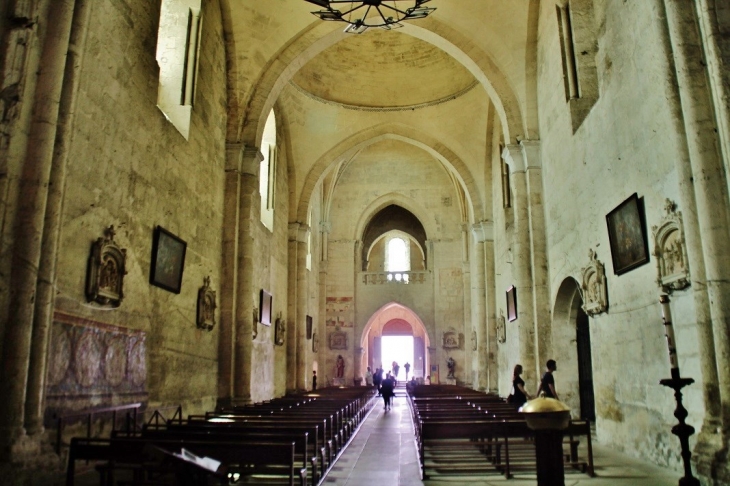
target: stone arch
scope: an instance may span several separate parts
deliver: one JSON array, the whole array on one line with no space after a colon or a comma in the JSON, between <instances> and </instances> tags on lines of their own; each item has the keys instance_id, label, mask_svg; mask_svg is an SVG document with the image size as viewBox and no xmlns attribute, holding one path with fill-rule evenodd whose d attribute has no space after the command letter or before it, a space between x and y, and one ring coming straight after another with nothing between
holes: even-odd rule
<instances>
[{"instance_id":1,"label":"stone arch","mask_svg":"<svg viewBox=\"0 0 730 486\"><path fill-rule=\"evenodd\" d=\"M415 370L419 365L423 370L428 370L430 365L428 353L428 349L431 343L427 328L417 313L405 305L395 302L391 302L382 306L371 315L363 329L360 337L359 346L363 351L361 355L360 369L364 371L368 365L369 348L371 344L369 338L372 330L374 330L382 336L382 329L390 322L396 320L401 320L407 322L413 328L414 336L423 336L423 363L413 363L415 374Z\"/></svg>"},{"instance_id":2,"label":"stone arch","mask_svg":"<svg viewBox=\"0 0 730 486\"><path fill-rule=\"evenodd\" d=\"M556 386L560 399L570 407L573 414L577 414L580 409L578 361L576 342L576 324L579 312L583 304L579 281L572 277L567 277L561 282L556 295L553 310L552 329L553 355L558 363L559 375L560 379ZM540 367L544 367L545 363L540 363Z\"/></svg>"},{"instance_id":3,"label":"stone arch","mask_svg":"<svg viewBox=\"0 0 730 486\"><path fill-rule=\"evenodd\" d=\"M266 116L283 89L299 69L318 54L346 37L339 25L329 25L335 23L316 21L274 55L244 101L237 94L233 73L229 74L229 104L227 134L227 141L233 143L241 142L255 146L260 139ZM519 100L507 79L488 54L480 49L465 36L436 20L431 18L422 20L422 27L409 23L404 24L403 32L435 45L449 54L466 67L472 73L485 89L500 118L504 140L514 144L521 138L538 137L528 131L521 112ZM229 42L226 55L229 62L235 55L235 46ZM230 16L230 6L225 6L222 11Z\"/></svg>"},{"instance_id":4,"label":"stone arch","mask_svg":"<svg viewBox=\"0 0 730 486\"><path fill-rule=\"evenodd\" d=\"M436 139L413 128L402 124L386 123L367 128L342 141L321 156L314 164L305 178L296 216L298 220L306 216L312 194L316 186L324 177L329 167L338 161L348 159L364 148L385 139L399 140L411 144L424 150L442 163L448 170L454 174L464 190L469 208L469 214L476 219L484 219L484 206L481 193L475 180L466 164L452 151Z\"/></svg>"}]
</instances>

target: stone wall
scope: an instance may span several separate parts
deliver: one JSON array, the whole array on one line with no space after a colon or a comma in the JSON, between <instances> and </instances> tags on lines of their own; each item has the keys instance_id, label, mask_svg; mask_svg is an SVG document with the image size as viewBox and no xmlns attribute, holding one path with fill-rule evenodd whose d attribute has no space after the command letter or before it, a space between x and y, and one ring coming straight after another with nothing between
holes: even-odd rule
<instances>
[{"instance_id":1,"label":"stone wall","mask_svg":"<svg viewBox=\"0 0 730 486\"><path fill-rule=\"evenodd\" d=\"M196 328L197 292L209 275L213 290L220 289L222 205L223 201L225 93L225 62L219 2L205 2L197 94L192 112L190 140L186 141L157 107L158 69L155 59L159 5L131 2L94 2L70 152L58 266L58 290L56 306L59 311L116 327L147 333L147 386L151 406L183 403L186 414L214 407L216 395L218 332ZM127 274L124 280L124 300L119 308L111 309L87 302L84 293L87 261L91 245L109 225L115 225L117 243L127 251ZM180 294L149 285L153 231L158 224L188 243Z\"/></svg>"},{"instance_id":2,"label":"stone wall","mask_svg":"<svg viewBox=\"0 0 730 486\"><path fill-rule=\"evenodd\" d=\"M573 134L571 114L565 95L557 19L554 4L541 5L538 59L538 89L551 297L552 312L566 312L557 294L562 282L570 276L580 283L581 269L589 264L588 249L596 250L598 260L605 263L609 301L608 312L590 318L590 326L598 439L630 454L647 457L660 464L677 464L679 447L670 432L674 402L671 392L658 384L660 379L669 377L669 365L659 304L655 256L646 264L619 276L614 273L605 216L634 192L644 201L646 229L651 245L651 226L661 220L666 197L678 202L678 182L674 167L680 141L668 100L672 89L662 45L661 14L654 10L660 2L594 2L596 54L599 99ZM685 390L685 403L690 411L689 422L699 426L703 415L700 374L691 290L674 293L672 303L678 336L680 363L683 373L699 382ZM577 370L571 366L561 368L561 357L575 356L569 337L575 338L574 323L552 321L553 353L558 362L557 391L577 412ZM528 383L528 389L534 390L536 383Z\"/></svg>"}]
</instances>

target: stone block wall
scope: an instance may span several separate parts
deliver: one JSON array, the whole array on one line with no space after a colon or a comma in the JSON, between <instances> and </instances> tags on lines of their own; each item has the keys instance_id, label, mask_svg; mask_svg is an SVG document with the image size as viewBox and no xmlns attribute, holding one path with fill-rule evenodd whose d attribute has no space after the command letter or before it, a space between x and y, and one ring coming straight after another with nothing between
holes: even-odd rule
<instances>
[{"instance_id":1,"label":"stone block wall","mask_svg":"<svg viewBox=\"0 0 730 486\"><path fill-rule=\"evenodd\" d=\"M630 454L649 458L656 463L677 465L679 448L669 431L674 420L672 394L658 384L660 379L669 377L669 365L659 304L655 256L646 264L619 276L614 273L605 216L634 192L643 200L649 247L653 246L650 227L661 219L666 198L678 202L678 183L675 165L680 141L673 113L667 101L673 88L663 47L660 12L656 11L660 2L593 2L597 48L596 63L600 97L575 132L563 86L563 74L555 6L549 3L541 4L538 49L538 91L550 280L551 306L567 305L557 299L558 288L568 276L579 282L581 269L589 264L588 249L593 249L606 269L609 303L608 312L590 318L590 326L598 439ZM700 426L703 414L700 373L691 291L680 291L671 298L679 339L678 351L683 372L699 381L685 393L690 413L689 422ZM552 321L553 351L558 360L557 389L564 399L577 404L577 369L560 368L560 356L575 352L567 339L575 330L561 328L572 324Z\"/></svg>"},{"instance_id":2,"label":"stone block wall","mask_svg":"<svg viewBox=\"0 0 730 486\"><path fill-rule=\"evenodd\" d=\"M197 291L208 275L215 291L220 285L224 161L225 97L225 61L219 2L205 2L197 92L191 120L190 139L186 141L156 106L159 72L155 58L159 5L126 1L93 3L70 153L58 266L57 310L68 314L147 334L147 383L150 405L184 404L186 413L214 407L216 395L218 332L196 328ZM117 230L116 242L127 251L127 274L124 281L124 299L120 307L111 310L86 301L84 294L87 261L91 244L111 224ZM160 225L188 243L180 295L149 284L153 229Z\"/></svg>"}]
</instances>

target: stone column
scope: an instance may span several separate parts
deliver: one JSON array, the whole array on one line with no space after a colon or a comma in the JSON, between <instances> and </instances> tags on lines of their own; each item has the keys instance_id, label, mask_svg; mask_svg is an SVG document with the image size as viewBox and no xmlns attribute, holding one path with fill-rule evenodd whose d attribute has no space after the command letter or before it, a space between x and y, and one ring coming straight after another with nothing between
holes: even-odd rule
<instances>
[{"instance_id":1,"label":"stone column","mask_svg":"<svg viewBox=\"0 0 730 486\"><path fill-rule=\"evenodd\" d=\"M233 361L233 404L245 404L250 402L251 392L252 338L255 302L258 296L254 284L253 265L254 253L254 227L259 221L260 196L258 179L260 162L264 159L258 148L245 146L241 155L239 183L238 238L236 266L235 291L233 306L235 310L235 323L233 327L234 340ZM234 147L229 146L229 156L235 161Z\"/></svg>"},{"instance_id":2,"label":"stone column","mask_svg":"<svg viewBox=\"0 0 730 486\"><path fill-rule=\"evenodd\" d=\"M529 199L525 161L521 145L507 145L504 150L502 156L510 168L510 179L513 186L512 199L514 211L515 231L515 240L512 248L514 257L513 272L514 284L516 288L518 317L517 322L519 341L519 362L523 365L525 381L535 383L539 375L539 367L535 355L536 329L532 279L532 258L531 251Z\"/></svg>"},{"instance_id":3,"label":"stone column","mask_svg":"<svg viewBox=\"0 0 730 486\"><path fill-rule=\"evenodd\" d=\"M316 357L320 370L323 370L326 364L325 359L325 354L323 345L326 332L326 309L327 287L328 261L328 240L331 229L331 222L323 221L319 224L321 240L321 248L319 282L319 313L318 320L315 326L320 345Z\"/></svg>"},{"instance_id":4,"label":"stone column","mask_svg":"<svg viewBox=\"0 0 730 486\"><path fill-rule=\"evenodd\" d=\"M297 338L297 390L306 390L311 386L310 377L311 372L309 364L309 353L306 347L307 342L306 335L306 318L308 305L308 278L309 272L306 267L307 245L310 229L308 225L300 222L297 234L297 312L296 316Z\"/></svg>"},{"instance_id":5,"label":"stone column","mask_svg":"<svg viewBox=\"0 0 730 486\"><path fill-rule=\"evenodd\" d=\"M26 397L31 355L31 344L43 233L60 101L73 11L73 0L58 0L48 9L49 2L41 2L36 13L42 23L39 27L39 39L43 44L34 95L25 156L19 180L17 212L13 224L13 240L8 307L8 325L5 330L0 383L0 435L5 445L13 445L10 456L18 456L29 450L18 442L24 435ZM22 73L34 79L36 71ZM43 359L46 351L42 349L37 359ZM47 329L41 329L41 333L47 333Z\"/></svg>"},{"instance_id":6,"label":"stone column","mask_svg":"<svg viewBox=\"0 0 730 486\"><path fill-rule=\"evenodd\" d=\"M79 83L79 76L86 44L91 7L91 0L76 0L71 27L69 45L59 109L58 129L51 170L40 260L31 347L31 354L25 411L25 429L30 434L43 433L44 404L47 355L54 310L56 281L56 266L61 229L62 211L65 192L66 168L69 148L73 135L74 116Z\"/></svg>"},{"instance_id":7,"label":"stone column","mask_svg":"<svg viewBox=\"0 0 730 486\"><path fill-rule=\"evenodd\" d=\"M477 390L483 391L487 390L487 365L488 341L486 323L485 255L484 248L485 244L484 227L488 222L482 222L472 225L472 231L475 242L474 271L472 281L472 322L473 330L476 334L476 341L477 347L472 360L475 372L472 387Z\"/></svg>"},{"instance_id":8,"label":"stone column","mask_svg":"<svg viewBox=\"0 0 730 486\"><path fill-rule=\"evenodd\" d=\"M528 196L528 203L530 234L530 241L534 312L536 341L535 346L538 369L551 357L551 338L550 297L548 285L548 270L543 188L541 162L540 145L538 141L522 140L520 144L525 165Z\"/></svg>"},{"instance_id":9,"label":"stone column","mask_svg":"<svg viewBox=\"0 0 730 486\"><path fill-rule=\"evenodd\" d=\"M478 382L478 389L483 391L496 390L497 383L496 379L498 375L496 329L495 275L494 254L494 224L490 221L482 221L472 226L473 235L477 244L476 270L479 277L475 280L479 285L477 292L480 302L475 306L480 316L477 320L478 364L479 377Z\"/></svg>"},{"instance_id":10,"label":"stone column","mask_svg":"<svg viewBox=\"0 0 730 486\"><path fill-rule=\"evenodd\" d=\"M716 454L725 449L730 431L730 371L727 364L730 360L730 266L727 179L720 156L705 63L697 61L703 59L703 44L699 36L695 7L695 3L678 0L658 0L666 14L667 23L663 24L668 75L676 85L667 97L675 114L677 132L684 137L680 144L676 160L682 210L696 312L700 362L702 371L705 418L697 443L695 459L699 473L707 477L716 477L717 470L728 469L725 454Z\"/></svg>"},{"instance_id":11,"label":"stone column","mask_svg":"<svg viewBox=\"0 0 730 486\"><path fill-rule=\"evenodd\" d=\"M307 307L307 276L308 272L306 268L307 240L310 229L308 225L298 222L291 222L289 226L289 316L287 331L289 339L287 345L287 389L292 390L305 390L310 386L309 379L309 367L307 366L306 333L305 319Z\"/></svg>"}]
</instances>

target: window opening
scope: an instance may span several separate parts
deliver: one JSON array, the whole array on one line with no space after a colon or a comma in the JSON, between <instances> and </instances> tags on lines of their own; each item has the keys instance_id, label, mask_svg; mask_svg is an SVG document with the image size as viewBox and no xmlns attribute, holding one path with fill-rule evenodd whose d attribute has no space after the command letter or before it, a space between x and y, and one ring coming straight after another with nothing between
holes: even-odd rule
<instances>
[{"instance_id":1,"label":"window opening","mask_svg":"<svg viewBox=\"0 0 730 486\"><path fill-rule=\"evenodd\" d=\"M311 232L312 224L312 209L310 209L308 214L307 223L310 230L307 235L307 245L306 266L307 270L311 271L312 255L311 246L312 248L312 230Z\"/></svg>"},{"instance_id":2,"label":"window opening","mask_svg":"<svg viewBox=\"0 0 730 486\"><path fill-rule=\"evenodd\" d=\"M259 180L259 190L261 198L261 222L271 231L273 231L275 192L277 154L276 145L276 121L273 109L269 115L266 122L262 139L262 144L261 151L263 155L263 159L260 163Z\"/></svg>"},{"instance_id":3,"label":"window opening","mask_svg":"<svg viewBox=\"0 0 730 486\"><path fill-rule=\"evenodd\" d=\"M573 34L570 15L570 4L563 6L556 5L559 24L559 31L561 46L562 61L566 96L566 100L575 99L579 98L578 74L577 72Z\"/></svg>"},{"instance_id":4,"label":"window opening","mask_svg":"<svg viewBox=\"0 0 730 486\"><path fill-rule=\"evenodd\" d=\"M195 97L195 88L198 70L202 23L201 0L162 0L156 55L160 73L159 80L157 105L164 115L187 140L189 137L190 119Z\"/></svg>"},{"instance_id":5,"label":"window opening","mask_svg":"<svg viewBox=\"0 0 730 486\"><path fill-rule=\"evenodd\" d=\"M410 247L409 242L402 238L398 237L391 237L386 244L385 267L386 272L390 272L387 277L388 280L394 280L408 282L409 278L408 274L402 273L401 272L410 272Z\"/></svg>"}]
</instances>

